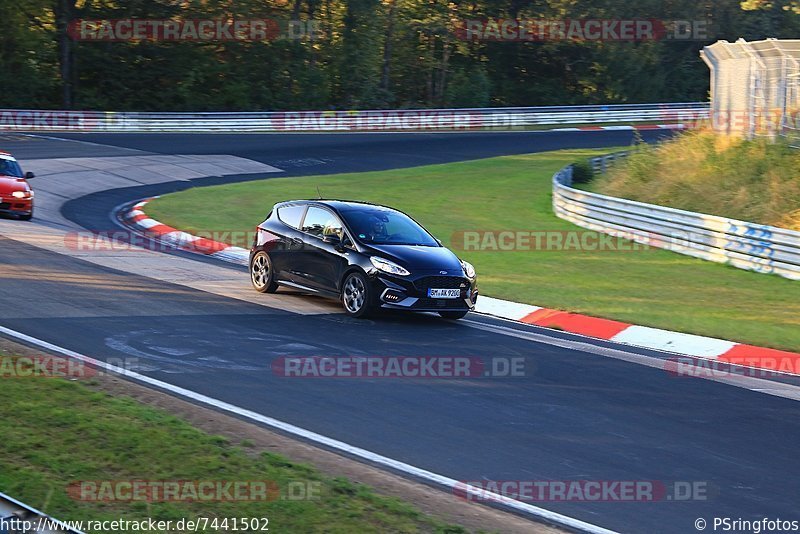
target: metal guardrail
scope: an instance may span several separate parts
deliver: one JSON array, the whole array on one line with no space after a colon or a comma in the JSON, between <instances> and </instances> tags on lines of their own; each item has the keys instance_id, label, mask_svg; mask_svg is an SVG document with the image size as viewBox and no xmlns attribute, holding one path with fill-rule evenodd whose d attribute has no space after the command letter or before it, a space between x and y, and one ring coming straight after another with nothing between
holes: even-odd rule
<instances>
[{"instance_id":1,"label":"metal guardrail","mask_svg":"<svg viewBox=\"0 0 800 534\"><path fill-rule=\"evenodd\" d=\"M78 530L69 528L61 522L7 495L0 493L0 534L85 534Z\"/></svg>"},{"instance_id":2,"label":"metal guardrail","mask_svg":"<svg viewBox=\"0 0 800 534\"><path fill-rule=\"evenodd\" d=\"M590 163L593 171L596 174L602 174L606 173L609 167L615 162L628 156L629 152L625 151L623 152L619 152L600 157L590 159Z\"/></svg>"},{"instance_id":3,"label":"metal guardrail","mask_svg":"<svg viewBox=\"0 0 800 534\"><path fill-rule=\"evenodd\" d=\"M708 119L708 103L669 103L591 106L565 106L518 108L489 108L345 111L251 112L108 112L86 111L0 110L0 131L90 131L113 132L298 132L339 131L396 131L530 129L545 126L649 123L670 124L694 123Z\"/></svg>"},{"instance_id":4,"label":"metal guardrail","mask_svg":"<svg viewBox=\"0 0 800 534\"><path fill-rule=\"evenodd\" d=\"M775 274L794 280L800 280L800 232L786 229L654 205L587 192L572 188L572 166L567 166L553 176L553 208L557 216L584 228L631 239L640 243L719 263L725 263L738 268L764 273ZM593 169L606 169L612 160L620 158L620 153L592 160Z\"/></svg>"}]
</instances>

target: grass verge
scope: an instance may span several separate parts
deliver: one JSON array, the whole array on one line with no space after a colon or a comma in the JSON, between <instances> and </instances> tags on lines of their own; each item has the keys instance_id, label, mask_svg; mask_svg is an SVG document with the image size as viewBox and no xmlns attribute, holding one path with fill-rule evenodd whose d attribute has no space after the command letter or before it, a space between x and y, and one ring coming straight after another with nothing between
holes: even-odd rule
<instances>
[{"instance_id":1,"label":"grass verge","mask_svg":"<svg viewBox=\"0 0 800 534\"><path fill-rule=\"evenodd\" d=\"M128 398L111 396L92 387L92 382L82 383L56 378L2 378L0 390L0 490L48 513L61 520L110 521L122 518L129 521L211 518L268 518L271 532L466 532L462 528L444 524L398 499L379 496L367 487L344 479L326 477L309 465L295 463L277 454L253 452L245 441L237 445L222 436L209 435L164 411L148 407ZM128 481L135 480L230 481L268 481L274 500L223 502L218 501L154 503L114 501L103 502L76 500L68 493L69 485L77 481ZM227 528L208 528L200 532L232 531L231 525ZM303 499L304 488L315 495L313 499Z\"/></svg>"},{"instance_id":2,"label":"grass verge","mask_svg":"<svg viewBox=\"0 0 800 534\"><path fill-rule=\"evenodd\" d=\"M705 131L691 131L658 145L641 147L592 184L592 189L604 194L671 207L788 228L800 229L800 150L791 148L786 141L778 140L774 143L762 138L751 141L721 136Z\"/></svg>"},{"instance_id":3,"label":"grass verge","mask_svg":"<svg viewBox=\"0 0 800 534\"><path fill-rule=\"evenodd\" d=\"M455 251L478 269L481 292L485 295L657 327L791 350L800 350L800 284L774 276L753 273L660 250L619 252L567 250L529 251ZM297 178L279 178L236 184L193 189L159 198L148 205L149 215L176 228L221 231L250 231L265 217L274 202L294 198L317 198L317 186L326 197L367 200L394 206L413 215L449 246L464 231L560 231L579 230L576 226L554 217L551 206L551 174L570 163L615 150L598 150L568 150L378 172Z\"/></svg>"}]
</instances>

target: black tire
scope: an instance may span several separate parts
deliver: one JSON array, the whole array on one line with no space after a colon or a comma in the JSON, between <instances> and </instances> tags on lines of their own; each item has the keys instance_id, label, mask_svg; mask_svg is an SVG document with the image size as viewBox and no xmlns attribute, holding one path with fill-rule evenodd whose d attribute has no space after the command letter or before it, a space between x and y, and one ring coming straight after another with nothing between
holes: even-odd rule
<instances>
[{"instance_id":1,"label":"black tire","mask_svg":"<svg viewBox=\"0 0 800 534\"><path fill-rule=\"evenodd\" d=\"M372 291L367 279L364 275L357 271L350 273L344 280L342 285L341 300L342 304L347 315L357 318L365 318L374 312Z\"/></svg>"},{"instance_id":2,"label":"black tire","mask_svg":"<svg viewBox=\"0 0 800 534\"><path fill-rule=\"evenodd\" d=\"M445 319L457 320L461 319L467 315L468 309L464 311L440 311L438 312L441 317Z\"/></svg>"},{"instance_id":3,"label":"black tire","mask_svg":"<svg viewBox=\"0 0 800 534\"><path fill-rule=\"evenodd\" d=\"M30 214L19 216L20 220L26 221L30 221L33 217L33 210L32 208Z\"/></svg>"},{"instance_id":4,"label":"black tire","mask_svg":"<svg viewBox=\"0 0 800 534\"><path fill-rule=\"evenodd\" d=\"M274 280L274 273L272 267L272 263L269 256L266 252L261 251L252 256L250 263L250 277L253 288L260 293L274 293L278 290L278 285Z\"/></svg>"}]
</instances>

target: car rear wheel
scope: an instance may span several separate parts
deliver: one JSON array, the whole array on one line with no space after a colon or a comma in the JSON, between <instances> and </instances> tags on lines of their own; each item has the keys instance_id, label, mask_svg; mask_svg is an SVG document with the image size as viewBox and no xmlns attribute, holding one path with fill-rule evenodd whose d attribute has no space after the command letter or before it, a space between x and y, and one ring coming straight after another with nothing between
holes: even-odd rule
<instances>
[{"instance_id":1,"label":"car rear wheel","mask_svg":"<svg viewBox=\"0 0 800 534\"><path fill-rule=\"evenodd\" d=\"M441 317L446 319L457 320L462 318L467 315L468 311L441 311L438 312Z\"/></svg>"},{"instance_id":2,"label":"car rear wheel","mask_svg":"<svg viewBox=\"0 0 800 534\"><path fill-rule=\"evenodd\" d=\"M365 276L358 272L353 272L347 276L342 287L341 299L345 310L348 315L358 318L365 317L373 311L371 304L372 300L371 289Z\"/></svg>"},{"instance_id":3,"label":"car rear wheel","mask_svg":"<svg viewBox=\"0 0 800 534\"><path fill-rule=\"evenodd\" d=\"M270 258L266 252L261 251L255 254L252 258L250 264L250 272L252 285L256 291L263 293L274 293L278 290L278 285L274 280L274 275Z\"/></svg>"}]
</instances>

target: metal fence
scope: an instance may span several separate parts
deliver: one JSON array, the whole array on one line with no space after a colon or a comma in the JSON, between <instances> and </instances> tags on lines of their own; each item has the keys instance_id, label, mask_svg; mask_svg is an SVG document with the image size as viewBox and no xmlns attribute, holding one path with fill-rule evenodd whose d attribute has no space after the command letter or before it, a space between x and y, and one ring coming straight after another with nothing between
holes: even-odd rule
<instances>
[{"instance_id":1,"label":"metal fence","mask_svg":"<svg viewBox=\"0 0 800 534\"><path fill-rule=\"evenodd\" d=\"M731 265L738 268L777 275L800 281L800 232L769 226L611 197L572 188L572 165L553 175L553 207L557 216L584 228L631 239L645 245L669 250L702 259ZM620 156L613 155L591 161L594 168L607 168L609 160Z\"/></svg>"},{"instance_id":2,"label":"metal fence","mask_svg":"<svg viewBox=\"0 0 800 534\"><path fill-rule=\"evenodd\" d=\"M786 40L770 39L750 43L741 39L733 43L720 41L703 49L701 56L711 70L711 119L715 130L722 133L744 136L749 139L758 136L776 137L780 135L790 138L793 143L800 142L798 123L800 116L800 40Z\"/></svg>"},{"instance_id":3,"label":"metal fence","mask_svg":"<svg viewBox=\"0 0 800 534\"><path fill-rule=\"evenodd\" d=\"M205 112L167 113L19 110L0 110L0 131L40 132L83 131L96 132L286 132L488 130L534 129L576 125L600 125L643 124L676 125L704 120L708 117L708 103L685 103L511 108L412 110L261 112Z\"/></svg>"},{"instance_id":4,"label":"metal fence","mask_svg":"<svg viewBox=\"0 0 800 534\"><path fill-rule=\"evenodd\" d=\"M83 534L80 530L68 528L65 524L7 495L0 493L0 534L32 534L36 533L47 534Z\"/></svg>"}]
</instances>

